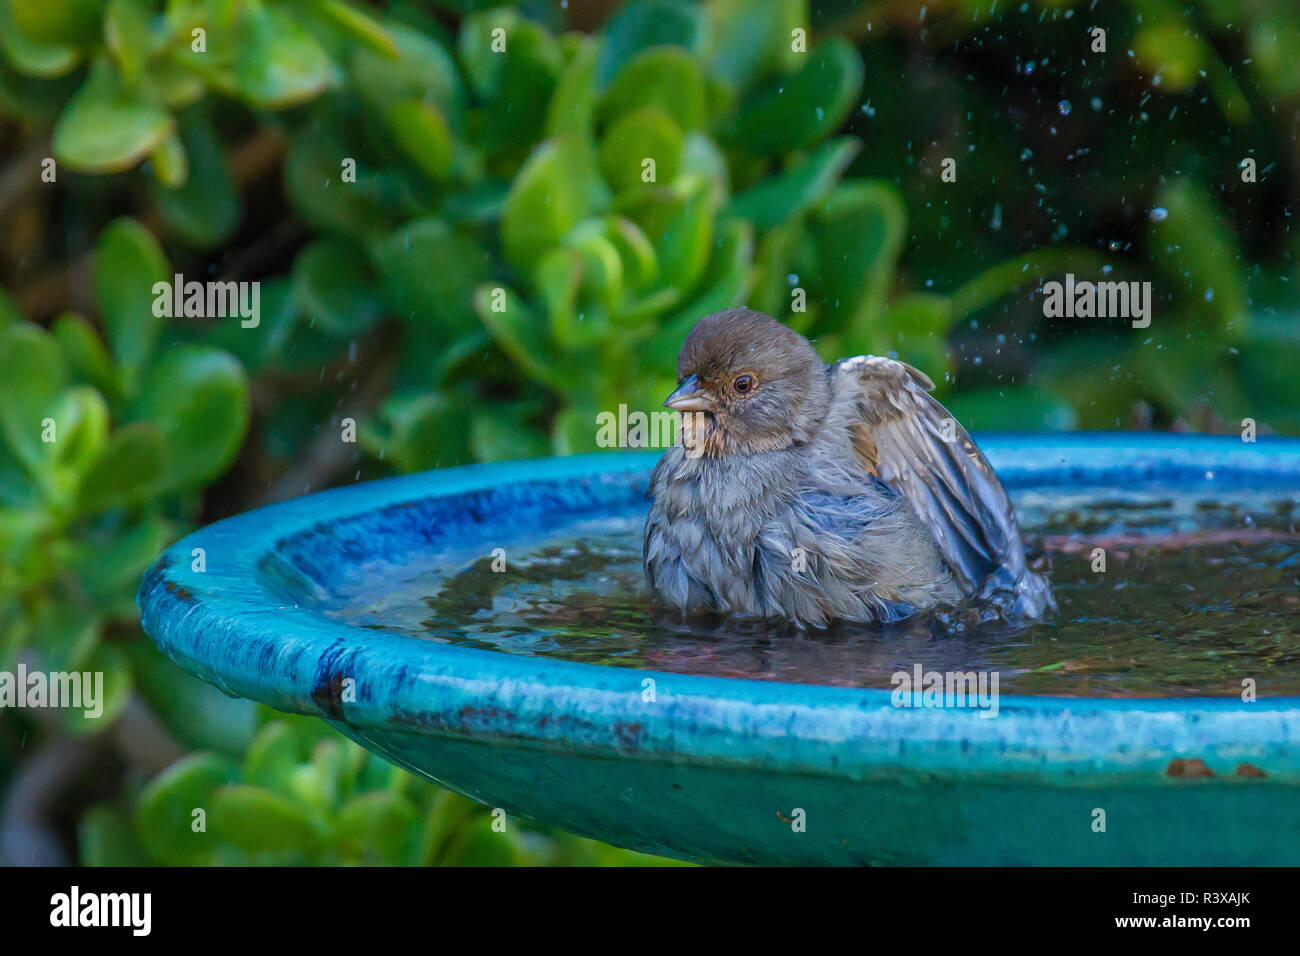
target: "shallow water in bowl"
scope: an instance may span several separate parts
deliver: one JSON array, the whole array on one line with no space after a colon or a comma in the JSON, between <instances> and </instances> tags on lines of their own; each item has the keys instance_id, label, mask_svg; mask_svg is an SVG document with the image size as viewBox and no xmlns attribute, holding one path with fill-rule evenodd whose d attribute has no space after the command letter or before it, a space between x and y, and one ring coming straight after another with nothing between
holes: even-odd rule
<instances>
[{"instance_id":1,"label":"shallow water in bowl","mask_svg":"<svg viewBox=\"0 0 1300 956\"><path fill-rule=\"evenodd\" d=\"M645 591L640 562L643 509L580 523L545 540L506 549L506 571L493 571L491 557L361 583L349 603L329 613L361 627L511 653L633 668L831 685L889 688L898 671L996 671L1001 693L1078 696L1239 696L1248 678L1261 696L1300 695L1300 505L1293 491L1263 487L1228 492L1209 481L1203 486L1121 492L1105 489L1039 487L1012 493L1029 551L1049 562L1060 613L1050 620L1019 631L997 626L958 630L927 615L889 626L845 625L808 633L756 621L688 620L654 611ZM1105 549L1105 571L1093 571L1095 548Z\"/></svg>"}]
</instances>

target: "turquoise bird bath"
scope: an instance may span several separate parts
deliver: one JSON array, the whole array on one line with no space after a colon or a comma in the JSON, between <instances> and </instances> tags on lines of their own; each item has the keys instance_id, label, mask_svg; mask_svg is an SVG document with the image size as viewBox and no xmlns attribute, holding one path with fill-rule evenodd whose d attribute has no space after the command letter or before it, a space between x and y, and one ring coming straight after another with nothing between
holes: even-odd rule
<instances>
[{"instance_id":1,"label":"turquoise bird bath","mask_svg":"<svg viewBox=\"0 0 1300 956\"><path fill-rule=\"evenodd\" d=\"M547 653L547 633L493 643L490 605L472 641L434 614L421 634L388 628L350 610L411 580L427 590L478 561L505 561L544 540L577 540L611 520L632 528L645 509L644 488L658 453L627 452L454 468L327 491L241 515L200 530L170 548L144 578L139 596L145 630L174 661L225 691L292 713L317 715L360 744L472 799L621 846L705 862L823 864L1300 865L1300 696L1234 693L1253 674L1228 667L1214 693L1000 694L996 708L902 706L892 688L680 672L689 668L629 666L588 646L586 662ZM1083 494L1097 500L1155 487L1170 500L1199 500L1240 489L1273 488L1281 498L1300 498L1300 441L1191 436L1100 434L983 437L980 442L1017 501ZM786 638L816 644L816 634Z\"/></svg>"}]
</instances>

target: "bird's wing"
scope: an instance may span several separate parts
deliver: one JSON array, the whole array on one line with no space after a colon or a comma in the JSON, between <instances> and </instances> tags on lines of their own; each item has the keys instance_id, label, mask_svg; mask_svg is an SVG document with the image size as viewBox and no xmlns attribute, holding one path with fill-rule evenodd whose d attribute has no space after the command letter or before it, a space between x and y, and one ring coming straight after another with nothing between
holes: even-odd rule
<instances>
[{"instance_id":1,"label":"bird's wing","mask_svg":"<svg viewBox=\"0 0 1300 956\"><path fill-rule=\"evenodd\" d=\"M963 427L929 392L935 386L925 374L902 362L880 356L859 356L840 361L831 368L832 400L829 421L837 422L846 432L854 457L864 468L898 490L930 531L962 591L976 599L994 599L1003 609L1022 616L1037 617L1052 603L1048 583L1027 569L1023 546L1010 501L994 470ZM835 440L844 441L843 432Z\"/></svg>"}]
</instances>

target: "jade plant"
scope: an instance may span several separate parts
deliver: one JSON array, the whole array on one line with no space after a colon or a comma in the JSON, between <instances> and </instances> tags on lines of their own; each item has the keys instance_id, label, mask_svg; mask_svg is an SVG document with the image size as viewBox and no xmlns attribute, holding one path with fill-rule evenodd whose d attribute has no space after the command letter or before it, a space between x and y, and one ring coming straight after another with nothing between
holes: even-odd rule
<instances>
[{"instance_id":1,"label":"jade plant","mask_svg":"<svg viewBox=\"0 0 1300 956\"><path fill-rule=\"evenodd\" d=\"M207 344L161 349L162 320L154 318L152 285L170 279L170 267L156 241L134 220L113 222L101 235L95 255L94 276L104 336L81 314L61 314L47 330L22 319L11 305L0 300L0 605L0 666L10 670L21 651L32 653L44 669L105 673L105 721L110 723L132 689L130 660L113 638L114 630L133 624L138 616L134 598L141 573L163 548L192 522L200 490L229 466L245 438L249 416L248 382L240 363L228 353ZM87 731L96 726L70 710L67 720Z\"/></svg>"},{"instance_id":2,"label":"jade plant","mask_svg":"<svg viewBox=\"0 0 1300 956\"><path fill-rule=\"evenodd\" d=\"M361 432L366 450L406 470L460 461L571 452L596 448L596 415L603 410L656 407L673 385L675 350L700 314L742 303L770 312L816 338L827 358L852 352L903 350L943 382L951 366L945 335L972 310L1063 265L1097 266L1098 257L1071 249L1027 256L951 295L896 295L896 265L907 236L907 216L895 184L843 179L863 143L837 133L856 102L865 66L855 48L834 36L809 44L804 3L635 3L621 7L599 35L553 34L515 11L499 9L467 17L454 45L401 25L384 23L400 53L396 62L359 48L348 63L350 83L327 93L331 108L292 133L284 185L298 212L323 235L302 251L293 273L298 305L330 334L359 337L386 311L403 323L405 344L391 396ZM356 183L339 177L350 161Z\"/></svg>"}]
</instances>

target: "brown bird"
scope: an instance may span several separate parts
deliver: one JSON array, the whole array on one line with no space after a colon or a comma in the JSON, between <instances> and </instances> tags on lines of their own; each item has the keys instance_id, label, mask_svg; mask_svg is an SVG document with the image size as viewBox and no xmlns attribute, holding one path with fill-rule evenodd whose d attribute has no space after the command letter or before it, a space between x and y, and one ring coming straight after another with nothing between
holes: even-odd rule
<instances>
[{"instance_id":1,"label":"brown bird","mask_svg":"<svg viewBox=\"0 0 1300 956\"><path fill-rule=\"evenodd\" d=\"M738 308L707 315L693 327L678 356L679 386L663 404L682 413L682 440L665 453L651 476L643 556L650 592L672 609L771 617L820 628L832 621L896 620L923 610L960 605L978 608L982 617L1024 623L1055 607L1047 580L1028 569L1012 506L994 471L968 434L931 395L933 384L924 373L900 361L868 354L826 365L804 337L760 312Z\"/></svg>"}]
</instances>

